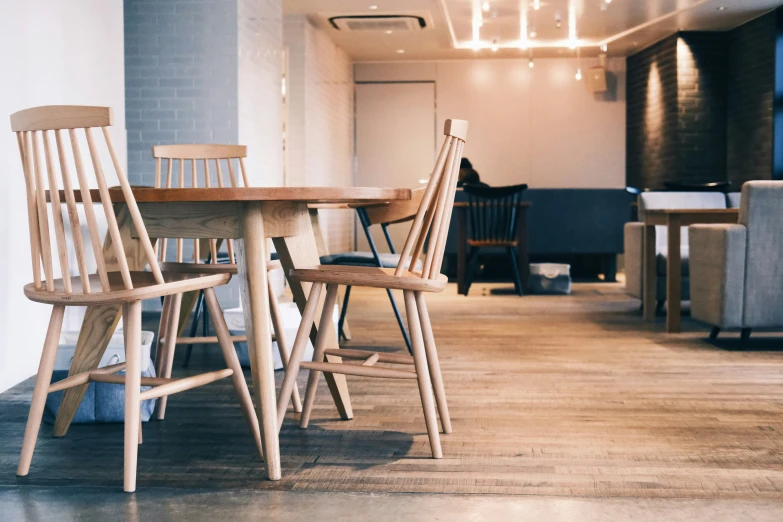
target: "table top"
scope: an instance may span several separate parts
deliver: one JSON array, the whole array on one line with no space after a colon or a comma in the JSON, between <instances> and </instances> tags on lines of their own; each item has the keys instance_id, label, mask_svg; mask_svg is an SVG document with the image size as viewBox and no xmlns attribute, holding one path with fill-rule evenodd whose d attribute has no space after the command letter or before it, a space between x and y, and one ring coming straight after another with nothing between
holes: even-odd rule
<instances>
[{"instance_id":1,"label":"table top","mask_svg":"<svg viewBox=\"0 0 783 522\"><path fill-rule=\"evenodd\" d=\"M697 209L648 209L644 210L645 216L660 215L689 215L712 214L738 215L739 209L735 208L718 208L706 209L701 208Z\"/></svg>"},{"instance_id":2,"label":"table top","mask_svg":"<svg viewBox=\"0 0 783 522\"><path fill-rule=\"evenodd\" d=\"M717 208L715 209L653 209L645 210L645 217L644 221L646 225L665 225L671 220L675 220L682 226L700 223L737 223L739 215L739 209L735 208Z\"/></svg>"},{"instance_id":3,"label":"table top","mask_svg":"<svg viewBox=\"0 0 783 522\"><path fill-rule=\"evenodd\" d=\"M411 199L411 190L406 188L342 187L264 187L232 188L132 188L137 203L195 202L260 201L285 201L311 203L348 204L374 203L388 201L403 201ZM111 188L109 192L113 202L123 202L125 198L120 188ZM97 189L91 189L91 197L97 202L99 194ZM81 202L81 193L77 190L75 196L77 202ZM64 202L64 193L60 190L60 199Z\"/></svg>"}]
</instances>

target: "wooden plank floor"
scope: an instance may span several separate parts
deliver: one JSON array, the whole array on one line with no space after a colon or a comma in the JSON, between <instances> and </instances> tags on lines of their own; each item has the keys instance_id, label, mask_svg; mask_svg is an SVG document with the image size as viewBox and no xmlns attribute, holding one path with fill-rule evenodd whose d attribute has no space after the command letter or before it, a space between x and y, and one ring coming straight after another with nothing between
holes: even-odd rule
<instances>
[{"instance_id":1,"label":"wooden plank floor","mask_svg":"<svg viewBox=\"0 0 783 522\"><path fill-rule=\"evenodd\" d=\"M454 285L428 300L450 403L454 433L442 437L444 460L431 460L415 382L348 377L356 418L341 422L322 381L310 429L299 430L290 411L281 435L283 481L266 482L228 380L171 398L166 421L146 423L139 459L139 487L166 486L173 487L516 494L580 496L783 499L783 336L761 333L743 347L736 333L715 345L706 342L708 329L684 318L682 335L664 335L663 317L654 326L642 322L638 301L627 299L617 284L578 284L572 297L517 296L489 292L500 287L476 284L468 297L456 296ZM14 477L33 382L29 380L0 396L0 484L78 485L122 487L122 425L75 425L65 439L50 438L51 427L43 427L28 478ZM350 346L397 350L403 345L384 292L354 289L349 315L354 336ZM220 367L216 349L195 348L192 370Z\"/></svg>"}]
</instances>

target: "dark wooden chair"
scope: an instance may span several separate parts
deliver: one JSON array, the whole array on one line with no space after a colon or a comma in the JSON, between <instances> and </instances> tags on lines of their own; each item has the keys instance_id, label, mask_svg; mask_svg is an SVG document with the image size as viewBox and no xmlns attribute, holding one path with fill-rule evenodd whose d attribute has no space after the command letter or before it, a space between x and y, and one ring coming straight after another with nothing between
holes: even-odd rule
<instances>
[{"instance_id":1,"label":"dark wooden chair","mask_svg":"<svg viewBox=\"0 0 783 522\"><path fill-rule=\"evenodd\" d=\"M512 266L515 289L520 296L524 294L524 289L518 263L517 254L518 243L517 234L519 210L521 195L527 188L527 184L501 187L492 187L466 184L462 189L468 197L468 235L467 242L469 247L468 262L468 272L464 295L467 295L477 268L479 253L482 248L505 249Z\"/></svg>"}]
</instances>

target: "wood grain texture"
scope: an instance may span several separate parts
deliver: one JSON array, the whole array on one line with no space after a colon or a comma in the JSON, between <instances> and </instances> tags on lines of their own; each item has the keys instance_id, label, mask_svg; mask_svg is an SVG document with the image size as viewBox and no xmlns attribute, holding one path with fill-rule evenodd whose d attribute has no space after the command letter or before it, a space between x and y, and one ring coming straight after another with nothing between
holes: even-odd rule
<instances>
[{"instance_id":1,"label":"wood grain texture","mask_svg":"<svg viewBox=\"0 0 783 522\"><path fill-rule=\"evenodd\" d=\"M445 459L431 460L418 391L411 381L348 376L356 418L340 421L326 387L319 388L308 431L296 427L297 414L289 409L281 434L282 481L268 481L231 383L225 380L180 395L169 403L168 422L144 422L144 444L139 447L138 490L151 487L320 491L447 493L579 497L783 499L783 361L783 336L761 332L742 347L738 332L723 332L714 345L707 341L709 330L683 315L683 333L675 337L663 333L663 317L648 325L638 313L638 301L625 296L622 284L575 284L571 296L525 296L500 293L501 285L474 284L470 299L458 297L453 284L442 293L426 296L438 349L455 432L441 437ZM34 382L30 380L0 395L0 486L94 486L116 490L121 486L123 424L75 425L68 440L39 437L30 476L21 480L14 475ZM383 292L356 287L349 316L356 326L351 348L400 354L399 330L388 318L388 301ZM177 374L190 375L223 367L218 348L194 352L190 367ZM157 315L146 315L144 328L155 331ZM308 372L302 371L297 382L303 387ZM277 371L278 387L284 373Z\"/></svg>"},{"instance_id":2,"label":"wood grain texture","mask_svg":"<svg viewBox=\"0 0 783 522\"><path fill-rule=\"evenodd\" d=\"M258 187L222 188L149 188L137 187L132 190L137 203L150 202L205 202L228 201L295 201L307 203L347 203L352 204L375 203L382 201L410 200L412 190L400 188L352 187ZM112 202L123 202L125 197L119 188L112 188L110 192ZM96 200L99 194L97 190L91 190L90 193ZM81 201L82 194L77 194L77 201Z\"/></svg>"}]
</instances>

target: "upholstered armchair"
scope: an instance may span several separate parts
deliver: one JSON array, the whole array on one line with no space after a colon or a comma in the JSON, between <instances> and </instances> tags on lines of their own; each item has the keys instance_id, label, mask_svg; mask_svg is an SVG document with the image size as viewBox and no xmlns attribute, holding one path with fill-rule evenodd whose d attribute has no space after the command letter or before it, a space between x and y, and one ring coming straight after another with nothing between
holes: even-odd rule
<instances>
[{"instance_id":1,"label":"upholstered armchair","mask_svg":"<svg viewBox=\"0 0 783 522\"><path fill-rule=\"evenodd\" d=\"M738 224L692 225L689 231L691 317L713 326L710 338L715 339L721 329L741 329L743 339L747 339L752 328L783 328L783 181L752 181L745 184L742 189Z\"/></svg>"},{"instance_id":2,"label":"upholstered armchair","mask_svg":"<svg viewBox=\"0 0 783 522\"><path fill-rule=\"evenodd\" d=\"M638 196L638 213L640 222L630 222L625 225L624 234L625 271L626 275L626 292L633 297L643 299L643 255L645 210L650 209L661 209L726 208L726 198L723 193L711 192L643 192ZM668 242L667 228L659 225L656 229L656 236L657 308L661 309L666 298L666 274ZM681 296L683 300L689 300L689 271L688 236L687 227L683 227L681 234L682 279Z\"/></svg>"}]
</instances>

